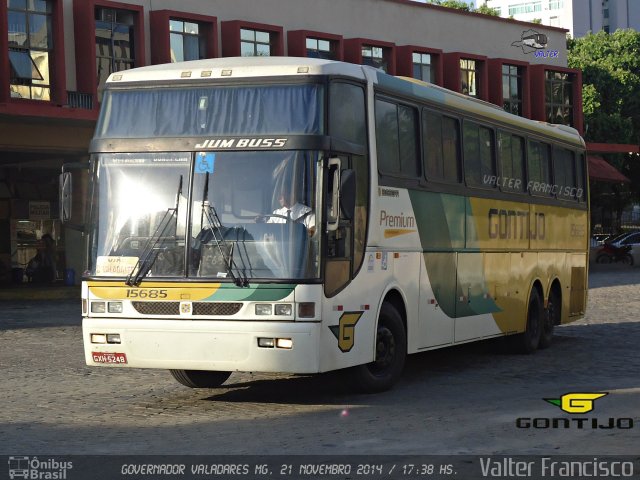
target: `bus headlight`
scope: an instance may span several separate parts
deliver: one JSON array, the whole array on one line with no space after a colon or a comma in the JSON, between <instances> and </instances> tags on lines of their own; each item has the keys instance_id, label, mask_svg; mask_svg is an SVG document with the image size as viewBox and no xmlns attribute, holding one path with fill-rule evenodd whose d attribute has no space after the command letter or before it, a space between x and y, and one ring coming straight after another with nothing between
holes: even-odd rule
<instances>
[{"instance_id":1,"label":"bus headlight","mask_svg":"<svg viewBox=\"0 0 640 480\"><path fill-rule=\"evenodd\" d=\"M91 302L91 312L94 313L105 313L106 311L106 307L105 302Z\"/></svg>"},{"instance_id":2,"label":"bus headlight","mask_svg":"<svg viewBox=\"0 0 640 480\"><path fill-rule=\"evenodd\" d=\"M275 304L275 315L284 316L291 316L293 312L293 309L291 304Z\"/></svg>"},{"instance_id":3,"label":"bus headlight","mask_svg":"<svg viewBox=\"0 0 640 480\"><path fill-rule=\"evenodd\" d=\"M272 305L270 304L256 304L255 307L255 314L258 315L272 315L272 310L273 312Z\"/></svg>"},{"instance_id":4,"label":"bus headlight","mask_svg":"<svg viewBox=\"0 0 640 480\"><path fill-rule=\"evenodd\" d=\"M106 344L107 342L107 338L105 334L91 334L91 343L96 344Z\"/></svg>"},{"instance_id":5,"label":"bus headlight","mask_svg":"<svg viewBox=\"0 0 640 480\"><path fill-rule=\"evenodd\" d=\"M122 302L108 302L108 312L111 313L122 313L123 311L123 306Z\"/></svg>"},{"instance_id":6,"label":"bus headlight","mask_svg":"<svg viewBox=\"0 0 640 480\"><path fill-rule=\"evenodd\" d=\"M288 338L277 338L276 341L276 348L288 349L292 349L293 347L293 343L292 339Z\"/></svg>"}]
</instances>

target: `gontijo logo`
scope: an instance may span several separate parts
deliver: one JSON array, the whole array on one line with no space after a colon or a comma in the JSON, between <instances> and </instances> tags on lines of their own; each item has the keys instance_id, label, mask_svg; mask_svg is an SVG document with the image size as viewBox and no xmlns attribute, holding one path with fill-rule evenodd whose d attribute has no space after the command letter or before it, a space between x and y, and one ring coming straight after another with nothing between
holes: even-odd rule
<instances>
[{"instance_id":1,"label":"gontijo logo","mask_svg":"<svg viewBox=\"0 0 640 480\"><path fill-rule=\"evenodd\" d=\"M527 429L531 428L538 429L562 429L575 428L582 429L586 428L597 429L613 429L628 430L634 428L634 419L629 417L611 417L607 418L570 416L572 417L557 417L553 418L543 417L529 418L531 417L521 417L516 419L516 428ZM545 401L560 408L565 412L572 414L588 413L594 410L594 401L608 395L608 392L571 392L561 396L560 398L544 398Z\"/></svg>"},{"instance_id":2,"label":"gontijo logo","mask_svg":"<svg viewBox=\"0 0 640 480\"><path fill-rule=\"evenodd\" d=\"M583 392L579 393L568 393L557 399L544 398L544 400L559 407L564 411L568 413L586 413L591 412L594 408L594 401L609 394L607 393L586 393Z\"/></svg>"},{"instance_id":3,"label":"gontijo logo","mask_svg":"<svg viewBox=\"0 0 640 480\"><path fill-rule=\"evenodd\" d=\"M339 319L339 325L329 326L329 328L338 341L338 347L343 352L348 352L353 348L355 340L355 327L364 312L362 311L355 311L353 312L344 312Z\"/></svg>"}]
</instances>

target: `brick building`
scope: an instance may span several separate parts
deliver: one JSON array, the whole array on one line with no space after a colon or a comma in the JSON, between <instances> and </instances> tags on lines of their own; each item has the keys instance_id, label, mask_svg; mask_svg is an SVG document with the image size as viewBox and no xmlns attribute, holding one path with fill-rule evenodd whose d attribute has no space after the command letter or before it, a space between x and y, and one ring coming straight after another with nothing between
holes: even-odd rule
<instances>
[{"instance_id":1,"label":"brick building","mask_svg":"<svg viewBox=\"0 0 640 480\"><path fill-rule=\"evenodd\" d=\"M57 219L57 181L62 163L87 160L87 148L99 113L101 86L111 72L151 64L204 58L247 55L279 55L320 57L376 66L396 75L415 77L500 105L509 111L533 119L568 124L583 131L581 72L567 67L566 30L558 28L464 12L406 0L260 0L259 7L251 0L182 0L133 0L125 3L102 0L8 0L0 3L0 120L0 281L11 281L11 267L23 267L35 252L39 237L49 232L56 241L59 273L69 267L81 272L83 260L83 239L78 225L62 226ZM86 196L86 180L75 185L75 222L80 225Z\"/></svg>"}]
</instances>

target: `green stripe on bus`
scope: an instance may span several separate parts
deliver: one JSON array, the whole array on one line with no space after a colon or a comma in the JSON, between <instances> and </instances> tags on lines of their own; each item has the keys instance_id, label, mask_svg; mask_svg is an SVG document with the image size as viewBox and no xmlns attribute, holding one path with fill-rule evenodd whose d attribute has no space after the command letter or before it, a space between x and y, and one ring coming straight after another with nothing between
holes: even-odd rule
<instances>
[{"instance_id":1,"label":"green stripe on bus","mask_svg":"<svg viewBox=\"0 0 640 480\"><path fill-rule=\"evenodd\" d=\"M256 285L255 287L241 288L231 285L225 285L223 284L216 292L204 300L229 301L278 301L290 295L293 291L296 285L292 284L272 285Z\"/></svg>"},{"instance_id":2,"label":"green stripe on bus","mask_svg":"<svg viewBox=\"0 0 640 480\"><path fill-rule=\"evenodd\" d=\"M418 229L428 276L436 299L442 311L453 318L501 311L492 298L487 295L488 290L485 279L482 253L476 249L470 250L466 247L475 246L477 242L477 233L475 227L467 221L467 217L472 215L470 200L462 196L410 190L409 195Z\"/></svg>"}]
</instances>

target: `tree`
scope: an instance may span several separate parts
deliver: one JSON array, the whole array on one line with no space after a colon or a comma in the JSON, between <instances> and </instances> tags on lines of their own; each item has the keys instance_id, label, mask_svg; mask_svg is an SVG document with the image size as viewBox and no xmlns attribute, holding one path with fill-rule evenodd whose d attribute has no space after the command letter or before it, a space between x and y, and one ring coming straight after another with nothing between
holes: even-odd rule
<instances>
[{"instance_id":1,"label":"tree","mask_svg":"<svg viewBox=\"0 0 640 480\"><path fill-rule=\"evenodd\" d=\"M482 14L494 16L499 16L498 10L487 6L486 2L477 8L474 9L473 2L468 2L460 0L432 0L431 3L437 5L449 8L457 9L469 12L481 13Z\"/></svg>"},{"instance_id":2,"label":"tree","mask_svg":"<svg viewBox=\"0 0 640 480\"><path fill-rule=\"evenodd\" d=\"M476 8L475 12L487 15L494 16L500 16L499 11L495 8L490 7L485 3Z\"/></svg>"},{"instance_id":3,"label":"tree","mask_svg":"<svg viewBox=\"0 0 640 480\"><path fill-rule=\"evenodd\" d=\"M473 6L465 1L457 0L433 0L431 3L445 7L457 9L465 11L472 11Z\"/></svg>"},{"instance_id":4,"label":"tree","mask_svg":"<svg viewBox=\"0 0 640 480\"><path fill-rule=\"evenodd\" d=\"M583 73L583 107L586 128L585 139L589 142L601 143L640 144L640 32L632 30L619 30L612 34L601 32L590 34L582 38L568 40L568 65L573 68L581 69ZM616 185L594 184L592 188L592 206L616 212L616 224L614 228L619 227L623 209L631 203L640 201L640 157L636 154L616 154L608 156L608 161L631 180L630 184Z\"/></svg>"}]
</instances>

